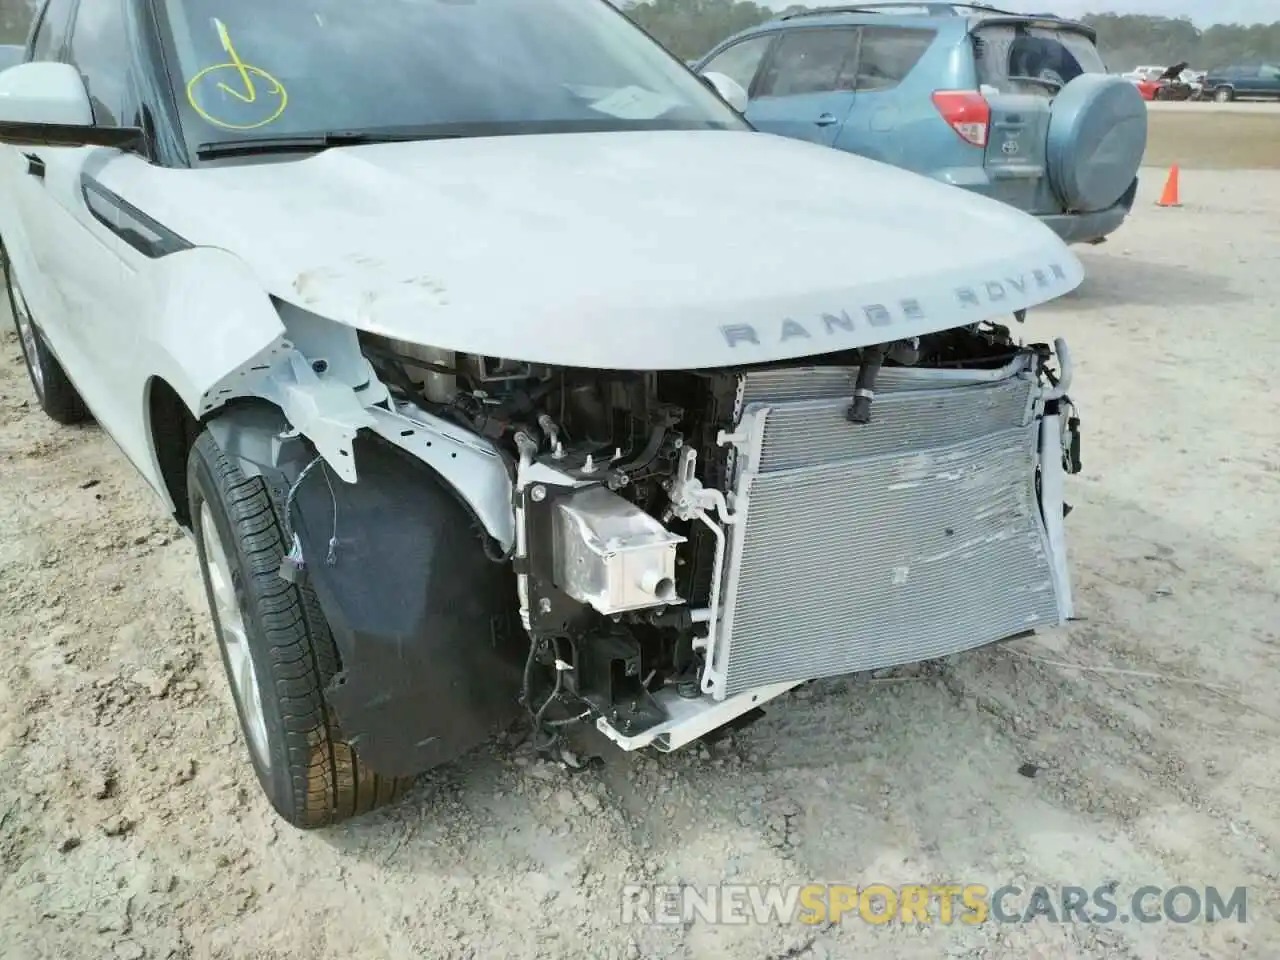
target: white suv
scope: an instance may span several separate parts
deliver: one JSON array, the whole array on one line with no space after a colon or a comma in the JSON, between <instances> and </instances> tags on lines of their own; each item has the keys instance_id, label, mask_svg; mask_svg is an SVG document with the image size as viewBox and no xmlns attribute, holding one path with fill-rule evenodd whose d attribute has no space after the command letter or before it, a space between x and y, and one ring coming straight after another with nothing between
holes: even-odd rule
<instances>
[{"instance_id":1,"label":"white suv","mask_svg":"<svg viewBox=\"0 0 1280 960\"><path fill-rule=\"evenodd\" d=\"M937 657L1066 620L1072 611L1063 532L1062 479L1076 461L1065 349L1019 342L998 320L1072 290L1083 278L1079 262L1046 226L1008 206L869 160L751 130L732 106L742 93L722 76L703 83L603 0L384 0L372 6L341 0L48 0L20 64L0 72L0 227L10 300L39 404L60 423L94 416L193 538L250 757L267 796L285 819L304 828L331 823L391 799L410 776L452 758L527 712L540 749L556 750L565 727L589 722L624 749L675 749L811 679Z\"/></svg>"}]
</instances>

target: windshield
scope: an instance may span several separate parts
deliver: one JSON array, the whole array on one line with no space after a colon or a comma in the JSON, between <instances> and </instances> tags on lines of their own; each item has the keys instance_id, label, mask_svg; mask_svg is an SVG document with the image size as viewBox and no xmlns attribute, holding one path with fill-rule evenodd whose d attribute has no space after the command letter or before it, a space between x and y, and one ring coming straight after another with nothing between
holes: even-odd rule
<instances>
[{"instance_id":1,"label":"windshield","mask_svg":"<svg viewBox=\"0 0 1280 960\"><path fill-rule=\"evenodd\" d=\"M171 76L183 114L184 137L192 144L266 137L292 137L329 132L456 136L636 129L746 129L744 121L702 82L603 0L381 0L369 4L340 0L162 0Z\"/></svg>"}]
</instances>

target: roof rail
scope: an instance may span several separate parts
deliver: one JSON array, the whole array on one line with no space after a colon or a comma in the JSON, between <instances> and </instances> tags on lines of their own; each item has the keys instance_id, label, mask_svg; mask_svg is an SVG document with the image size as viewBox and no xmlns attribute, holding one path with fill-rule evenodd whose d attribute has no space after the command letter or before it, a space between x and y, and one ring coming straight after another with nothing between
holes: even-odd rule
<instances>
[{"instance_id":1,"label":"roof rail","mask_svg":"<svg viewBox=\"0 0 1280 960\"><path fill-rule=\"evenodd\" d=\"M811 8L783 15L778 19L785 20L805 17L844 13L890 13L899 8L910 8L923 9L926 14L932 16L940 15L961 16L961 11L974 11L988 14L1012 16L1030 16L980 3L944 2L937 0L884 0L884 2L872 2L850 5Z\"/></svg>"}]
</instances>

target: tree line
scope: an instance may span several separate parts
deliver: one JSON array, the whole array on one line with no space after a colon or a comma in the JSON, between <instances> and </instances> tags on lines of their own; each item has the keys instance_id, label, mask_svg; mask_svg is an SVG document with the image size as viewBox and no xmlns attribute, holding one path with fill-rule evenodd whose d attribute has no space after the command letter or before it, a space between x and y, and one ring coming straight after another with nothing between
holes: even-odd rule
<instances>
[{"instance_id":1,"label":"tree line","mask_svg":"<svg viewBox=\"0 0 1280 960\"><path fill-rule=\"evenodd\" d=\"M1102 14L1083 18L1098 30L1100 48L1109 70L1122 71L1139 64L1171 64L1185 59L1193 68L1204 69L1233 63L1264 62L1280 64L1280 21L1267 25L1217 25L1201 30L1188 20L1153 16ZM721 39L778 15L776 11L751 0L614 0L636 22L683 60L692 59L706 52ZM0 0L0 43L21 43L26 37L36 0ZM787 9L804 10L802 4Z\"/></svg>"},{"instance_id":2,"label":"tree line","mask_svg":"<svg viewBox=\"0 0 1280 960\"><path fill-rule=\"evenodd\" d=\"M1100 51L1110 71L1122 72L1140 64L1172 64L1186 59L1194 70L1236 63L1267 62L1280 64L1280 21L1267 25L1217 25L1201 30L1188 19L1130 15L1100 14L1082 18L1098 31ZM779 15L775 10L748 0L625 0L620 5L631 18L683 60L697 58L725 37ZM807 7L796 4L787 11L803 10Z\"/></svg>"}]
</instances>

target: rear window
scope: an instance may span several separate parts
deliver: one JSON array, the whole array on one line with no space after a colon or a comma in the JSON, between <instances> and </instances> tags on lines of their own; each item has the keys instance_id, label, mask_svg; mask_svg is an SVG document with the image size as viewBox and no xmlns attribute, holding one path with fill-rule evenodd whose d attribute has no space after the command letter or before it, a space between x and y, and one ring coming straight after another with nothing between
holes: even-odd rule
<instances>
[{"instance_id":1,"label":"rear window","mask_svg":"<svg viewBox=\"0 0 1280 960\"><path fill-rule=\"evenodd\" d=\"M1041 93L1051 96L1072 80L1084 73L1107 73L1106 68L1096 47L1089 37L1076 31L1038 26L1014 25L995 25L977 30L973 36L979 83L997 88L1002 93Z\"/></svg>"},{"instance_id":2,"label":"rear window","mask_svg":"<svg viewBox=\"0 0 1280 960\"><path fill-rule=\"evenodd\" d=\"M857 65L856 89L861 90L881 90L895 87L905 79L932 43L936 34L933 30L909 28L867 26L862 28L862 36Z\"/></svg>"}]
</instances>

